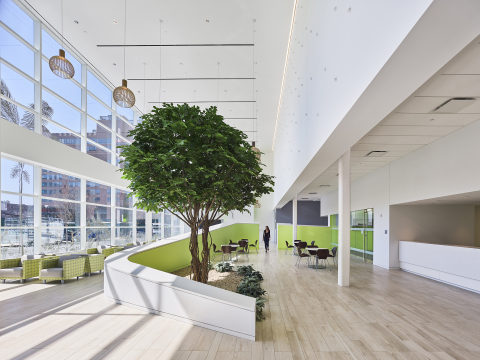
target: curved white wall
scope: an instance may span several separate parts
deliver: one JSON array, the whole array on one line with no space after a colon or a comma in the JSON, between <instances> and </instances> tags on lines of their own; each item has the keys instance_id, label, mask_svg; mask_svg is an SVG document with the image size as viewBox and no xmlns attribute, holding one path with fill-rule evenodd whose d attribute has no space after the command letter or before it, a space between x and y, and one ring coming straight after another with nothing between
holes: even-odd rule
<instances>
[{"instance_id":1,"label":"curved white wall","mask_svg":"<svg viewBox=\"0 0 480 360\"><path fill-rule=\"evenodd\" d=\"M185 239L185 235L180 235L166 240L122 251L108 257L105 262L105 274L104 295L111 301L163 316L254 341L256 320L255 313L255 298L249 297L201 283L148 267L131 262L128 257L136 253L168 245ZM212 231L227 225L220 224L211 228Z\"/></svg>"}]
</instances>

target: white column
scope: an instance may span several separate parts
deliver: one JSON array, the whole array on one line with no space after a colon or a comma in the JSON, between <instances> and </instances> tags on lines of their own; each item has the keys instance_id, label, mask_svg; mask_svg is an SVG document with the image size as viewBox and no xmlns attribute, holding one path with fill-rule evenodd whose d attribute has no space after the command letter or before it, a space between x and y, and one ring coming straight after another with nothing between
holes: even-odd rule
<instances>
[{"instance_id":1,"label":"white column","mask_svg":"<svg viewBox=\"0 0 480 360\"><path fill-rule=\"evenodd\" d=\"M145 241L148 242L152 241L152 212L146 212L145 219Z\"/></svg>"},{"instance_id":2,"label":"white column","mask_svg":"<svg viewBox=\"0 0 480 360\"><path fill-rule=\"evenodd\" d=\"M34 188L34 194L35 196L33 200L34 204L34 254L37 254L41 252L41 200L42 178L42 170L40 166L34 166L33 182Z\"/></svg>"},{"instance_id":3,"label":"white column","mask_svg":"<svg viewBox=\"0 0 480 360\"><path fill-rule=\"evenodd\" d=\"M85 177L80 179L81 203L80 205L81 209L81 216L80 221L81 225L80 240L80 246L81 250L85 250L87 248L86 219L86 181Z\"/></svg>"},{"instance_id":4,"label":"white column","mask_svg":"<svg viewBox=\"0 0 480 360\"><path fill-rule=\"evenodd\" d=\"M338 203L339 211L338 238L338 286L349 286L350 270L350 209L351 205L350 198L350 189L351 185L350 176L350 149L341 156L338 162L339 199Z\"/></svg>"},{"instance_id":5,"label":"white column","mask_svg":"<svg viewBox=\"0 0 480 360\"><path fill-rule=\"evenodd\" d=\"M293 229L293 235L292 244L294 240L297 240L297 194L293 199L292 201L293 203L292 211L293 215L292 217Z\"/></svg>"}]
</instances>

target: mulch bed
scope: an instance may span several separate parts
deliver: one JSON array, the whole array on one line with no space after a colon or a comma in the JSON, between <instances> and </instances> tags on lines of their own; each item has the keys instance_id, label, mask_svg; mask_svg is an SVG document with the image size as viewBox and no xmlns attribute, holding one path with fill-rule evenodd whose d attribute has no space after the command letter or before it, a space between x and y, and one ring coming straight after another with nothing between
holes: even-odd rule
<instances>
[{"instance_id":1,"label":"mulch bed","mask_svg":"<svg viewBox=\"0 0 480 360\"><path fill-rule=\"evenodd\" d=\"M209 273L208 279L209 279L207 284L213 286L224 289L229 291L236 292L237 287L243 278L243 276L238 275L236 271L226 272L221 273L216 271L212 269ZM190 266L178 270L171 273L175 275L187 278L190 278L190 272L191 274Z\"/></svg>"}]
</instances>

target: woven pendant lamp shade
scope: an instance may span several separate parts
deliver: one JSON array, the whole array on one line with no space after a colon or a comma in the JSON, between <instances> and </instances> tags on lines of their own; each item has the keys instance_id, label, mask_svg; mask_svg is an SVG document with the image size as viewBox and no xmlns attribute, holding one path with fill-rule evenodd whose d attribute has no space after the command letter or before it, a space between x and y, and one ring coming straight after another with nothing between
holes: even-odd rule
<instances>
[{"instance_id":1,"label":"woven pendant lamp shade","mask_svg":"<svg viewBox=\"0 0 480 360\"><path fill-rule=\"evenodd\" d=\"M116 87L113 93L113 97L117 105L118 105L125 108L130 108L135 105L135 96L133 92L129 89L127 87L127 80L123 79L122 82L122 86Z\"/></svg>"},{"instance_id":2,"label":"woven pendant lamp shade","mask_svg":"<svg viewBox=\"0 0 480 360\"><path fill-rule=\"evenodd\" d=\"M257 148L255 146L255 142L252 142L252 150L256 152L256 156L259 162L261 159L261 151Z\"/></svg>"},{"instance_id":3,"label":"woven pendant lamp shade","mask_svg":"<svg viewBox=\"0 0 480 360\"><path fill-rule=\"evenodd\" d=\"M59 55L51 57L49 61L49 66L52 72L57 76L64 79L72 79L75 73L75 70L73 66L65 57L65 51L62 49L59 50Z\"/></svg>"}]
</instances>

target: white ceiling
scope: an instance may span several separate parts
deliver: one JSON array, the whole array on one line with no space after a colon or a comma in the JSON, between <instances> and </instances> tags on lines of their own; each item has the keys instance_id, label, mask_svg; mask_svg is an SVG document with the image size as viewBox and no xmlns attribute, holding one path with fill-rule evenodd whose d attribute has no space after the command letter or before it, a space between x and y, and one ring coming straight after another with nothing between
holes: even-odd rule
<instances>
[{"instance_id":1,"label":"white ceiling","mask_svg":"<svg viewBox=\"0 0 480 360\"><path fill-rule=\"evenodd\" d=\"M472 205L476 206L480 205L480 191L459 194L441 197L421 200L422 201L416 201L399 204L395 205Z\"/></svg>"},{"instance_id":2,"label":"white ceiling","mask_svg":"<svg viewBox=\"0 0 480 360\"><path fill-rule=\"evenodd\" d=\"M267 151L271 148L294 0L282 1L269 0L260 2L253 0L224 1L220 0L185 0L179 1L127 0L127 22L126 44L160 45L160 18L163 22L161 26L161 44L254 44L254 46L214 47L161 47L161 75L160 70L160 50L158 46L126 48L126 78L139 80L130 80L127 85L136 95L136 107L143 112L149 112L159 99L160 85L159 80L143 81L144 78L197 78L238 77L257 78L254 80L189 80L161 82L161 102L214 101L207 104L196 104L201 107L216 105L216 101L257 101L241 103L218 103L219 113L226 118L243 118L225 121L246 132L249 141L256 140L261 151ZM81 54L114 86L120 85L123 77L123 47L97 47L97 45L124 45L124 1L104 0L85 0L81 1L64 1L64 37ZM56 30L61 30L60 0L25 0L26 5L34 9Z\"/></svg>"},{"instance_id":3,"label":"white ceiling","mask_svg":"<svg viewBox=\"0 0 480 360\"><path fill-rule=\"evenodd\" d=\"M480 119L480 49L479 38L477 38L415 92L351 148L351 177L353 181L381 167L469 124ZM336 161L325 171L299 193L299 199L317 199L323 195L338 188L338 165ZM477 101L456 113L441 114L432 112L436 107L448 100L457 97L475 97ZM378 157L369 157L365 156L372 151L388 151L385 155ZM446 202L451 201L457 202L463 198L459 195L451 199L437 200ZM471 202L480 201L480 196L465 199Z\"/></svg>"}]
</instances>

